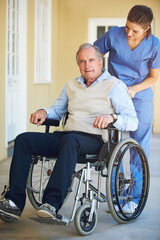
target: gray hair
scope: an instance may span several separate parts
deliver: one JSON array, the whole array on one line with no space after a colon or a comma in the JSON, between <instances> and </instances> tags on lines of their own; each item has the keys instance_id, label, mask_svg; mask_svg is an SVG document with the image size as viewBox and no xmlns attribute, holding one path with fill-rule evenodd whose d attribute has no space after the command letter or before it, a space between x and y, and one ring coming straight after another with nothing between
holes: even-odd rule
<instances>
[{"instance_id":1,"label":"gray hair","mask_svg":"<svg viewBox=\"0 0 160 240\"><path fill-rule=\"evenodd\" d=\"M99 60L99 62L102 58L102 56L99 48L98 47L93 45L89 43L85 43L81 45L80 46L76 54L76 60L78 65L78 56L79 52L83 49L92 48L90 47L94 48L97 54L97 56Z\"/></svg>"}]
</instances>

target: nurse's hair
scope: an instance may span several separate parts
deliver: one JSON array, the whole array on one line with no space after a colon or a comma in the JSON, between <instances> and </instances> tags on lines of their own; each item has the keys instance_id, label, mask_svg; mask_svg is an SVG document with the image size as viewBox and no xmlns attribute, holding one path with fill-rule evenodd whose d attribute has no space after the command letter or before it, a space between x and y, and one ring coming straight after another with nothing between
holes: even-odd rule
<instances>
[{"instance_id":1,"label":"nurse's hair","mask_svg":"<svg viewBox=\"0 0 160 240\"><path fill-rule=\"evenodd\" d=\"M102 58L101 52L99 48L98 47L93 45L89 43L85 43L81 45L80 46L76 54L76 60L78 65L78 56L79 52L83 49L91 48L91 47L95 49L97 56L99 60L99 62Z\"/></svg>"},{"instance_id":2,"label":"nurse's hair","mask_svg":"<svg viewBox=\"0 0 160 240\"><path fill-rule=\"evenodd\" d=\"M149 30L148 28L146 36L148 40L148 38L151 34L151 23L153 19L153 16L152 9L146 6L142 5L136 5L129 11L128 15L127 20L131 21L129 22L135 23L141 25L143 29L147 29L149 26Z\"/></svg>"}]
</instances>

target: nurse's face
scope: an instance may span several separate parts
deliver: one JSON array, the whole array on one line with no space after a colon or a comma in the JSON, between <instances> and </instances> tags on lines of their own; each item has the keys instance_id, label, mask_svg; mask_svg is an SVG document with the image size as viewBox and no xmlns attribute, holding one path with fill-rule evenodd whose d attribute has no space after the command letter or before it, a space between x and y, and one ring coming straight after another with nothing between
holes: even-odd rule
<instances>
[{"instance_id":1,"label":"nurse's face","mask_svg":"<svg viewBox=\"0 0 160 240\"><path fill-rule=\"evenodd\" d=\"M136 40L140 39L140 40L145 37L146 33L149 28L149 27L146 29L142 28L142 26L136 23L131 22L127 20L125 29L127 34L127 39L130 40Z\"/></svg>"}]
</instances>

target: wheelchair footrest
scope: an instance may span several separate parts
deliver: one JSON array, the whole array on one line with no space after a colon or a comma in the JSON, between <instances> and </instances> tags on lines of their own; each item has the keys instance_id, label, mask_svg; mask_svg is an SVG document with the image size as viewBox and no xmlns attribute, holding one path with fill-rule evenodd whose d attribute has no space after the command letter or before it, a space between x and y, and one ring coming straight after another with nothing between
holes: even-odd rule
<instances>
[{"instance_id":1,"label":"wheelchair footrest","mask_svg":"<svg viewBox=\"0 0 160 240\"><path fill-rule=\"evenodd\" d=\"M30 218L31 220L44 224L48 224L63 225L68 225L70 221L69 220L68 218L62 215L58 214L57 213L56 217L50 218L46 218L38 217Z\"/></svg>"},{"instance_id":2,"label":"wheelchair footrest","mask_svg":"<svg viewBox=\"0 0 160 240\"><path fill-rule=\"evenodd\" d=\"M65 216L58 214L57 214L55 219L56 221L61 222L67 225L68 225L70 221L69 218L68 218Z\"/></svg>"}]
</instances>

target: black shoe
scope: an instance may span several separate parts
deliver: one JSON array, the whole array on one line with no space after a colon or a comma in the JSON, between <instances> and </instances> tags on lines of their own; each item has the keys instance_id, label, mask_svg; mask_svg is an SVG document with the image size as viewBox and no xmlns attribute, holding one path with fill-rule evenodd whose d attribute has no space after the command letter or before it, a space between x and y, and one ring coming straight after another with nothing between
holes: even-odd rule
<instances>
[{"instance_id":1,"label":"black shoe","mask_svg":"<svg viewBox=\"0 0 160 240\"><path fill-rule=\"evenodd\" d=\"M0 219L5 222L12 222L16 220L18 220L14 218L7 215L3 213L0 213Z\"/></svg>"},{"instance_id":2,"label":"black shoe","mask_svg":"<svg viewBox=\"0 0 160 240\"><path fill-rule=\"evenodd\" d=\"M22 212L21 211L17 206L13 206L15 207L11 206L11 205L8 199L2 199L4 200L0 200L0 218L4 221L10 222L16 220L18 220L20 217Z\"/></svg>"},{"instance_id":3,"label":"black shoe","mask_svg":"<svg viewBox=\"0 0 160 240\"><path fill-rule=\"evenodd\" d=\"M37 214L39 217L48 218L55 218L56 216L56 211L55 207L52 206L46 203L44 204L38 209Z\"/></svg>"}]
</instances>

